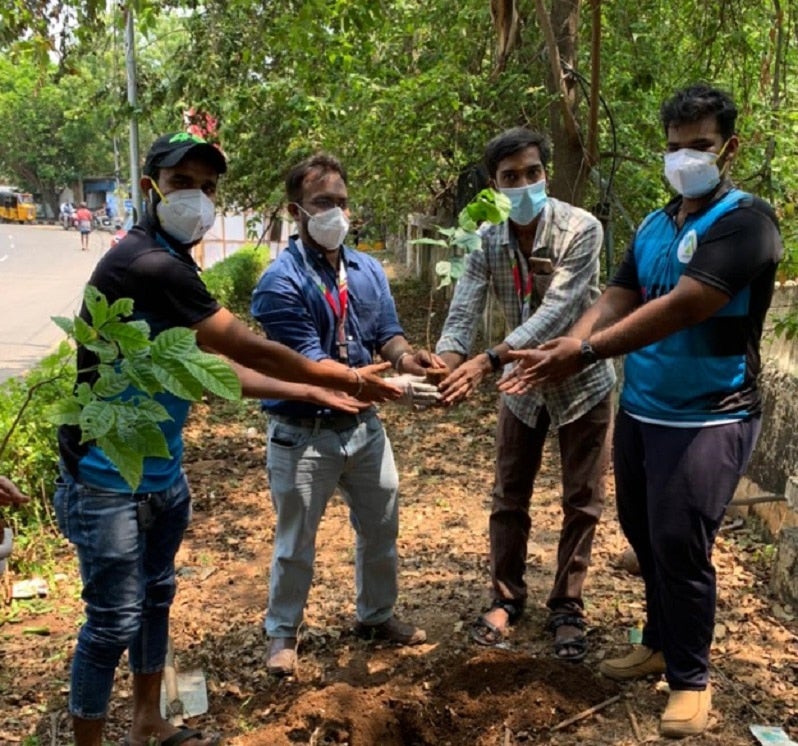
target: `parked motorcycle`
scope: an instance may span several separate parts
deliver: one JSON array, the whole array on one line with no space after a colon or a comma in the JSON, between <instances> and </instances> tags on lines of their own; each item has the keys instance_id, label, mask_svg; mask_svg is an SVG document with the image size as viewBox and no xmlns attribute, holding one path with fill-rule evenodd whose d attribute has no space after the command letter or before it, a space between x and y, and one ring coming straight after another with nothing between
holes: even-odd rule
<instances>
[{"instance_id":1,"label":"parked motorcycle","mask_svg":"<svg viewBox=\"0 0 798 746\"><path fill-rule=\"evenodd\" d=\"M96 230L102 230L113 233L115 229L114 224L110 217L104 214L94 214L92 222L92 227Z\"/></svg>"}]
</instances>

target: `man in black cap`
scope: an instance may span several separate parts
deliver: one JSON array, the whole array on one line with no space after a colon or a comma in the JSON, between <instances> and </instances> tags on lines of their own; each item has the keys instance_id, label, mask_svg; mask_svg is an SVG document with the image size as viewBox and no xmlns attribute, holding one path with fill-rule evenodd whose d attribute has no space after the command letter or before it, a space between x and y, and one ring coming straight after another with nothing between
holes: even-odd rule
<instances>
[{"instance_id":1,"label":"man in black cap","mask_svg":"<svg viewBox=\"0 0 798 746\"><path fill-rule=\"evenodd\" d=\"M169 611L175 592L174 559L190 516L190 494L182 468L182 431L190 404L167 393L158 397L173 418L162 425L171 458L145 458L142 482L134 494L106 454L94 442L82 443L78 428L64 425L59 431L61 475L54 499L57 518L62 531L78 550L87 620L80 631L72 668L69 704L77 746L100 746L116 665L126 649L133 674L133 719L127 742L130 746L149 744L205 746L216 742L193 729L177 729L161 717L159 700L168 636ZM307 399L348 412L358 412L363 402L395 400L402 392L377 375L387 364L356 368L313 362L283 346L255 334L208 293L189 252L213 223L217 180L226 170L225 156L215 146L185 132L158 137L147 156L141 186L147 201L144 218L99 262L89 282L107 297L109 304L120 298L133 298L135 318L147 320L153 334L177 326L194 328L199 345L230 357L246 396ZM78 383L91 381L98 361L90 349L78 347ZM80 315L89 318L85 305Z\"/></svg>"}]
</instances>

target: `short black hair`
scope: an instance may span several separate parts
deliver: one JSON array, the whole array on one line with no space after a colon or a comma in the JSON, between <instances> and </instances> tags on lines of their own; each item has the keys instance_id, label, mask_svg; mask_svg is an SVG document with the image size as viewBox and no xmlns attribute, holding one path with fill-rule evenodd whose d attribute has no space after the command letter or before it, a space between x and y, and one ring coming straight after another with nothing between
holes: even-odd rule
<instances>
[{"instance_id":1,"label":"short black hair","mask_svg":"<svg viewBox=\"0 0 798 746\"><path fill-rule=\"evenodd\" d=\"M666 135L669 128L672 124L692 123L710 116L715 116L721 136L725 140L735 134L735 126L738 110L730 95L724 91L705 83L696 83L678 91L669 99L662 104L660 112L661 121Z\"/></svg>"},{"instance_id":2,"label":"short black hair","mask_svg":"<svg viewBox=\"0 0 798 746\"><path fill-rule=\"evenodd\" d=\"M307 175L313 171L318 171L318 177L331 172L339 174L346 185L347 183L347 173L339 159L327 153L318 153L304 159L290 169L285 179L286 195L289 201L297 203L301 202L303 195L303 183Z\"/></svg>"},{"instance_id":3,"label":"short black hair","mask_svg":"<svg viewBox=\"0 0 798 746\"><path fill-rule=\"evenodd\" d=\"M514 154L531 146L537 147L543 167L547 169L551 154L550 144L546 136L539 132L535 132L523 127L514 127L503 132L495 137L487 144L483 157L484 163L491 178L495 179L499 164L502 160Z\"/></svg>"}]
</instances>

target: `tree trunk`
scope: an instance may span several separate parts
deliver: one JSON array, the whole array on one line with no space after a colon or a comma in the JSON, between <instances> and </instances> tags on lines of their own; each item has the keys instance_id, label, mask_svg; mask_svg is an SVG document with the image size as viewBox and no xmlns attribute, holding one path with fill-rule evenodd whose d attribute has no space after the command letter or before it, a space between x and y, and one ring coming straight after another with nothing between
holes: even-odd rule
<instances>
[{"instance_id":1,"label":"tree trunk","mask_svg":"<svg viewBox=\"0 0 798 746\"><path fill-rule=\"evenodd\" d=\"M575 69L577 34L581 0L554 0L549 18L544 20L541 16L542 2L538 0L538 19L542 27L548 20L551 36L544 31L550 60L558 60L557 69L551 64L547 78L547 87L551 95L550 114L550 131L553 149L552 178L549 191L553 196L575 204L581 204L588 173L587 154L576 116L579 90L577 80L571 71Z\"/></svg>"}]
</instances>

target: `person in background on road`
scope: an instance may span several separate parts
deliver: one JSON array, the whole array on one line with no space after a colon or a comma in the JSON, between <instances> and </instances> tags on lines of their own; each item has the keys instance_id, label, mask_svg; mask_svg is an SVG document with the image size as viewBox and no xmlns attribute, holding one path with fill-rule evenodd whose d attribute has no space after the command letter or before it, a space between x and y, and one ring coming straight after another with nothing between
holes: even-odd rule
<instances>
[{"instance_id":1,"label":"person in background on road","mask_svg":"<svg viewBox=\"0 0 798 746\"><path fill-rule=\"evenodd\" d=\"M175 592L175 557L190 517L190 492L182 467L182 432L190 403L164 393L158 397L173 418L161 427L170 449L171 458L147 458L141 484L134 495L108 456L93 443L82 443L78 428L66 425L58 429L62 471L53 501L60 528L78 550L87 620L80 630L72 666L69 702L76 746L100 746L116 667L126 649L133 674L133 717L126 743L130 746L161 743L207 746L217 741L191 729L179 730L161 717L159 701L168 637L169 612ZM147 321L154 334L175 326L194 328L199 345L228 357L239 376L245 396L295 398L356 413L370 402L398 398L403 392L377 375L387 364L358 368L324 366L254 333L209 294L189 252L213 223L217 182L228 166L221 150L186 132L158 137L146 157L140 186L148 204L142 220L99 262L89 281L112 303L119 298L133 298L136 317ZM78 383L91 380L98 359L82 345L78 349ZM81 317L89 318L85 305Z\"/></svg>"},{"instance_id":2,"label":"person in background on road","mask_svg":"<svg viewBox=\"0 0 798 746\"><path fill-rule=\"evenodd\" d=\"M711 706L709 659L716 609L716 576L710 555L726 509L747 466L760 429L761 399L756 380L760 370L760 339L783 249L775 214L769 204L734 187L728 175L740 144L734 128L738 109L726 92L702 83L678 91L660 110L666 145L663 173L678 196L643 219L610 286L571 328L567 335L539 348L512 354L521 364L501 386L508 391L524 390L527 385L547 387L581 370L587 361L626 355L623 388L615 426L614 451L617 508L621 526L637 556L645 584L647 616L641 644L625 657L603 660L598 669L611 679L626 680L664 671L671 691L659 728L666 737L697 735L706 729Z\"/></svg>"},{"instance_id":3,"label":"person in background on road","mask_svg":"<svg viewBox=\"0 0 798 746\"><path fill-rule=\"evenodd\" d=\"M267 469L272 501L277 517L265 627L270 640L266 668L274 675L291 675L296 670L298 633L312 580L316 533L327 504L337 487L348 506L357 537L355 559L357 636L407 645L421 644L426 638L425 631L398 619L393 610L397 597L398 478L391 445L374 407L353 416L310 402L288 402L274 396L262 404L268 414ZM404 336L385 274L377 259L342 245L350 226L346 170L336 158L319 153L297 164L286 176L287 207L299 230L257 283L250 308L269 338L283 343L331 370L370 364L376 353L393 364L405 393L403 403L434 403L438 398L436 386L423 383L425 369L442 363L426 350L414 351Z\"/></svg>"},{"instance_id":4,"label":"person in background on road","mask_svg":"<svg viewBox=\"0 0 798 746\"><path fill-rule=\"evenodd\" d=\"M92 228L92 224L93 216L91 212L88 208L86 202L80 202L76 214L76 218L78 225L78 229L80 234L81 246L81 251L87 251L89 246L89 238Z\"/></svg>"},{"instance_id":5,"label":"person in background on road","mask_svg":"<svg viewBox=\"0 0 798 746\"><path fill-rule=\"evenodd\" d=\"M512 350L532 347L563 333L599 294L599 264L603 233L599 221L586 211L546 195L550 147L544 135L518 127L503 132L487 144L484 159L493 186L511 199L510 219L486 230L481 250L469 254L464 274L458 281L436 351L453 371L440 385L444 404L456 404L471 395L485 378L501 371ZM524 576L530 527L530 502L547 435L552 425L557 431L562 462L562 520L553 588L547 601L556 657L571 661L581 660L587 652L582 594L596 528L604 505L604 479L608 458L608 431L612 416L611 398L616 376L610 363L605 361L587 366L577 377L560 385L531 391L522 397L501 397L496 438L496 466L489 523L492 603L470 628L473 639L483 645L499 645L522 615L528 594ZM501 305L510 331L504 341L468 359L490 290Z\"/></svg>"},{"instance_id":6,"label":"person in background on road","mask_svg":"<svg viewBox=\"0 0 798 746\"><path fill-rule=\"evenodd\" d=\"M29 502L30 498L22 493L10 479L0 475L0 506L18 506Z\"/></svg>"}]
</instances>

